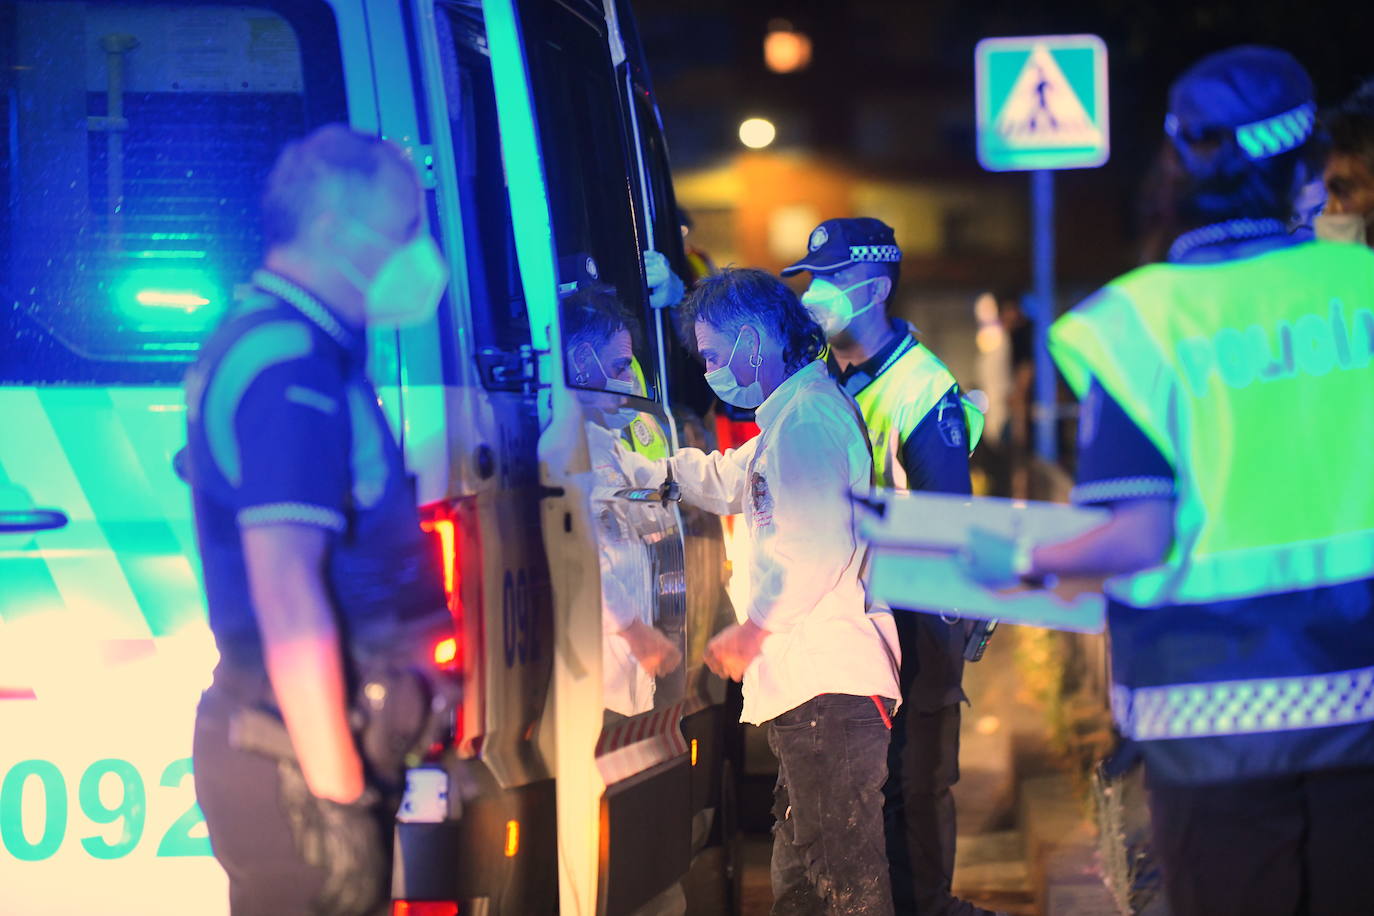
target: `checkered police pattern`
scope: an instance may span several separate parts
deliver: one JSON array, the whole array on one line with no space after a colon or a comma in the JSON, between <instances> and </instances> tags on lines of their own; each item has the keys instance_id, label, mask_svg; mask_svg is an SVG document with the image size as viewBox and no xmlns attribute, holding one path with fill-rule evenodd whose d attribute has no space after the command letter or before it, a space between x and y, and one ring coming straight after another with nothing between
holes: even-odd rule
<instances>
[{"instance_id":1,"label":"checkered police pattern","mask_svg":"<svg viewBox=\"0 0 1374 916\"><path fill-rule=\"evenodd\" d=\"M1374 667L1317 675L1228 681L1130 689L1118 684L1111 689L1114 715L1124 736L1137 740L1158 740L1262 733L1374 722Z\"/></svg>"},{"instance_id":2,"label":"checkered police pattern","mask_svg":"<svg viewBox=\"0 0 1374 916\"><path fill-rule=\"evenodd\" d=\"M895 245L858 245L849 247L851 260L855 262L898 262L902 259L900 249Z\"/></svg>"}]
</instances>

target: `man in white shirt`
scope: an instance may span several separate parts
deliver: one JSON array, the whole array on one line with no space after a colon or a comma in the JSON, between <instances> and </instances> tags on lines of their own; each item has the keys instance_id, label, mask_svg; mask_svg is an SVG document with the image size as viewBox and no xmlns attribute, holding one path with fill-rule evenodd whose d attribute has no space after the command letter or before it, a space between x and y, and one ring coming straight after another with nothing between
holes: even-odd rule
<instances>
[{"instance_id":1,"label":"man in white shirt","mask_svg":"<svg viewBox=\"0 0 1374 916\"><path fill-rule=\"evenodd\" d=\"M890 721L899 697L897 636L890 612L870 613L861 575L866 549L857 536L849 492L869 486L872 468L866 433L856 404L837 385L820 359L823 334L785 284L759 269L729 269L701 281L680 307L682 323L706 364L706 379L725 402L755 410L760 434L739 448L711 454L685 448L668 460L685 500L717 514L744 513L751 546L751 596L739 622L713 637L705 659L715 673L743 682L743 722L768 725L770 745L779 760L772 869L775 913L884 915L893 913L884 841L882 808Z\"/></svg>"}]
</instances>

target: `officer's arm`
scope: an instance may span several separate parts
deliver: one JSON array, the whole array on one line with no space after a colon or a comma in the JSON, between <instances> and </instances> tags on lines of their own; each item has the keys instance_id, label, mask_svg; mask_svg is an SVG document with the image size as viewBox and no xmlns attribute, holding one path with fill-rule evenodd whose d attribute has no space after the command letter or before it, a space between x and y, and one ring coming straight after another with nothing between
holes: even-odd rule
<instances>
[{"instance_id":1,"label":"officer's arm","mask_svg":"<svg viewBox=\"0 0 1374 916\"><path fill-rule=\"evenodd\" d=\"M1101 526L1068 541L1036 547L1031 554L1031 568L1027 576L1094 577L1130 573L1156 566L1166 557L1174 538L1174 499L1159 498L1126 500L1113 504L1111 519Z\"/></svg>"},{"instance_id":2,"label":"officer's arm","mask_svg":"<svg viewBox=\"0 0 1374 916\"><path fill-rule=\"evenodd\" d=\"M1070 497L1076 504L1103 506L1113 513L1109 522L1070 541L1039 547L1031 554L1032 575L1083 576L1108 576L1139 571L1159 564L1166 556L1173 542L1175 510L1173 469L1153 443L1096 379L1092 381L1080 411L1079 454L1076 485Z\"/></svg>"},{"instance_id":3,"label":"officer's arm","mask_svg":"<svg viewBox=\"0 0 1374 916\"><path fill-rule=\"evenodd\" d=\"M951 387L934 409L930 410L903 443L897 457L906 475L906 489L928 492L968 495L972 493L969 460L968 429L957 387Z\"/></svg>"},{"instance_id":4,"label":"officer's arm","mask_svg":"<svg viewBox=\"0 0 1374 916\"><path fill-rule=\"evenodd\" d=\"M241 536L251 595L262 640L267 673L307 784L315 796L343 803L355 801L364 790L363 766L347 722L348 703L339 636L323 576L328 533L324 528L291 524L263 524L243 528Z\"/></svg>"}]
</instances>

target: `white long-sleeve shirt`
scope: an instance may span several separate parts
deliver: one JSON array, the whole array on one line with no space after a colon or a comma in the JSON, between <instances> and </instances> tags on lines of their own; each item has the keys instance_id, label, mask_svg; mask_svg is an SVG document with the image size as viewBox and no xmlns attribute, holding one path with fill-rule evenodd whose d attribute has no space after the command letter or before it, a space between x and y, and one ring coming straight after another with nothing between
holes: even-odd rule
<instances>
[{"instance_id":1,"label":"white long-sleeve shirt","mask_svg":"<svg viewBox=\"0 0 1374 916\"><path fill-rule=\"evenodd\" d=\"M825 692L900 698L897 677L899 649L890 611L870 612L861 576L867 548L858 537L850 492L870 485L871 458L858 408L831 378L819 360L794 373L755 411L760 434L739 448L710 454L686 448L669 459L685 500L717 514L744 513L751 545L749 618L770 633L744 675L742 721L759 725Z\"/></svg>"}]
</instances>

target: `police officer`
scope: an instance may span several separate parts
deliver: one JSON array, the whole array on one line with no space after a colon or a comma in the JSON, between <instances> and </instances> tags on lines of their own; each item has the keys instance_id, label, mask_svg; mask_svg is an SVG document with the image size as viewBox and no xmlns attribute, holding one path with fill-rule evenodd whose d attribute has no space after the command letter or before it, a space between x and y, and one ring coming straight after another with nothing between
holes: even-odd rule
<instances>
[{"instance_id":1,"label":"police officer","mask_svg":"<svg viewBox=\"0 0 1374 916\"><path fill-rule=\"evenodd\" d=\"M1075 540L1032 548L984 535L974 539L973 562L989 582L1020 575L1116 575L1106 582L1114 680L1112 704L1120 732L1143 752L1155 842L1174 914L1365 914L1374 912L1369 826L1374 820L1374 476L1369 473L1369 430L1374 427L1374 253L1362 246L1298 240L1284 231L1295 191L1321 168L1319 144L1313 141L1313 87L1304 69L1285 51L1241 46L1202 59L1172 86L1166 129L1188 178L1178 207L1190 226L1170 246L1168 262L1140 268L1118 279L1061 318L1052 329L1051 346L1058 365L1083 402L1076 502L1108 506L1112 520Z\"/></svg>"},{"instance_id":2,"label":"police officer","mask_svg":"<svg viewBox=\"0 0 1374 916\"><path fill-rule=\"evenodd\" d=\"M451 631L436 557L423 536L400 454L364 370L366 327L419 321L433 312L446 281L445 267L426 228L418 176L400 152L389 143L331 124L284 148L268 179L263 205L267 254L247 296L228 313L187 378L189 472L212 631L222 657L198 710L194 747L196 789L216 856L228 875L234 916L318 913L363 914L385 909L389 895L391 830L400 761L375 752L367 733L355 734L363 708L352 700L366 678L372 715L408 693L396 679L371 680L374 660L404 650L408 634ZM419 734L424 723L412 720L397 732Z\"/></svg>"},{"instance_id":3,"label":"police officer","mask_svg":"<svg viewBox=\"0 0 1374 916\"><path fill-rule=\"evenodd\" d=\"M829 339L829 370L847 392L856 399L868 428L877 486L946 493L971 494L969 455L983 428L982 414L963 398L954 377L907 323L888 314L888 306L899 278L901 254L892 229L878 219L862 218L828 219L810 233L807 255L781 271L785 277L808 270L813 278L801 301ZM956 834L955 806L951 790L958 777L960 710L966 627L935 614L897 613L896 620L902 648L901 684L904 702L895 720L890 748L885 814L896 911L948 916L986 912L951 896Z\"/></svg>"},{"instance_id":4,"label":"police officer","mask_svg":"<svg viewBox=\"0 0 1374 916\"><path fill-rule=\"evenodd\" d=\"M1374 79L1370 79L1321 120L1331 140L1323 175L1326 194L1325 209L1316 218L1315 227L1318 237L1338 241L1351 241L1374 245L1374 234L1369 229L1374 220Z\"/></svg>"}]
</instances>

